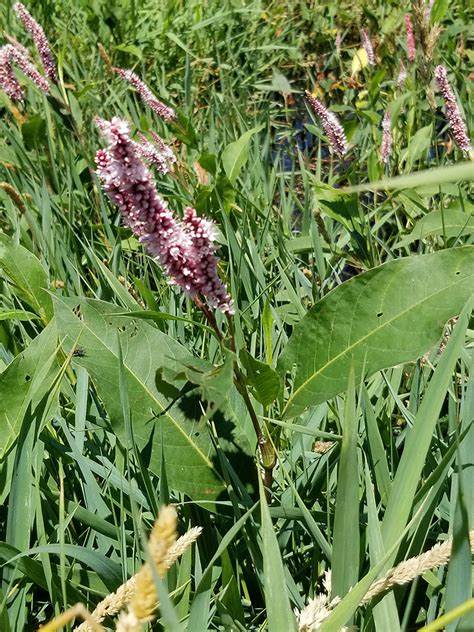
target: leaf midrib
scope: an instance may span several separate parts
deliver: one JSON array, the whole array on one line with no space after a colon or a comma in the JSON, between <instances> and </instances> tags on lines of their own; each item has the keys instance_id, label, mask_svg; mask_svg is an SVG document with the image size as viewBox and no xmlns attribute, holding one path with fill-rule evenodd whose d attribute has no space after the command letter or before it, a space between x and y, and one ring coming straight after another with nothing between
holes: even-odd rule
<instances>
[{"instance_id":1,"label":"leaf midrib","mask_svg":"<svg viewBox=\"0 0 474 632\"><path fill-rule=\"evenodd\" d=\"M371 329L369 333L362 337L335 356L316 371L298 387L298 389L293 393L284 409L283 416L290 407L300 391L304 388L321 373L350 351L369 338L377 333L386 326L394 322L398 319L425 302L448 289L452 288L474 276L474 274L471 274L448 286L446 286L424 298L420 301L413 304L407 309L400 312L379 326Z\"/></svg>"}]
</instances>

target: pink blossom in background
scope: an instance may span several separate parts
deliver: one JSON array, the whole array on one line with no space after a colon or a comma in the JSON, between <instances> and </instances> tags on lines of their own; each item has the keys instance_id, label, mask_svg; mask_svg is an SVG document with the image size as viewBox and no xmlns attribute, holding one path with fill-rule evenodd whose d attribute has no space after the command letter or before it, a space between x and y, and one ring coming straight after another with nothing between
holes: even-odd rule
<instances>
[{"instance_id":1,"label":"pink blossom in background","mask_svg":"<svg viewBox=\"0 0 474 632\"><path fill-rule=\"evenodd\" d=\"M124 221L162 266L172 282L178 285L191 297L203 296L211 306L229 314L233 311L231 299L217 272L218 259L215 254L214 225L208 220L197 216L194 209L186 208L182 222L176 219L163 200L158 195L150 172L141 159L137 149L137 143L130 138L129 123L114 117L110 122L97 119L97 125L108 142L108 148L98 150L96 155L97 173L109 198L118 206Z\"/></svg>"},{"instance_id":2,"label":"pink blossom in background","mask_svg":"<svg viewBox=\"0 0 474 632\"><path fill-rule=\"evenodd\" d=\"M375 65L375 56L373 46L367 30L362 28L361 33L361 42L364 49L367 55L369 65Z\"/></svg>"},{"instance_id":3,"label":"pink blossom in background","mask_svg":"<svg viewBox=\"0 0 474 632\"><path fill-rule=\"evenodd\" d=\"M176 117L175 111L158 100L147 85L131 70L126 70L115 67L112 69L123 79L135 88L142 99L155 114L167 121L177 118Z\"/></svg>"},{"instance_id":4,"label":"pink blossom in background","mask_svg":"<svg viewBox=\"0 0 474 632\"><path fill-rule=\"evenodd\" d=\"M430 18L432 9L434 4L434 0L429 0L429 2L425 10L425 20L427 20L427 22Z\"/></svg>"},{"instance_id":5,"label":"pink blossom in background","mask_svg":"<svg viewBox=\"0 0 474 632\"><path fill-rule=\"evenodd\" d=\"M400 64L399 73L397 79L397 86L398 88L402 88L406 80L407 76L407 71L402 61Z\"/></svg>"},{"instance_id":6,"label":"pink blossom in background","mask_svg":"<svg viewBox=\"0 0 474 632\"><path fill-rule=\"evenodd\" d=\"M0 48L0 86L11 99L17 101L22 101L24 98L24 92L15 75L13 69L13 63L40 88L45 93L49 93L49 84L45 77L38 71L25 54L24 49L10 44L6 44Z\"/></svg>"},{"instance_id":7,"label":"pink blossom in background","mask_svg":"<svg viewBox=\"0 0 474 632\"><path fill-rule=\"evenodd\" d=\"M14 9L17 15L22 22L25 28L31 35L39 54L46 75L52 82L57 82L57 73L55 64L50 45L42 27L31 15L23 4L19 2L14 5Z\"/></svg>"},{"instance_id":8,"label":"pink blossom in background","mask_svg":"<svg viewBox=\"0 0 474 632\"><path fill-rule=\"evenodd\" d=\"M409 61L412 63L415 61L416 53L416 47L415 38L410 14L405 14L406 37L408 56Z\"/></svg>"},{"instance_id":9,"label":"pink blossom in background","mask_svg":"<svg viewBox=\"0 0 474 632\"><path fill-rule=\"evenodd\" d=\"M385 113L382 123L382 134L381 155L381 159L384 164L388 164L390 158L392 145L391 117L389 110L388 109Z\"/></svg>"},{"instance_id":10,"label":"pink blossom in background","mask_svg":"<svg viewBox=\"0 0 474 632\"><path fill-rule=\"evenodd\" d=\"M164 175L169 172L172 166L176 162L176 158L171 148L154 132L150 131L154 142L150 142L144 134L139 133L140 142L136 144L136 148L141 157L154 165L160 174Z\"/></svg>"},{"instance_id":11,"label":"pink blossom in background","mask_svg":"<svg viewBox=\"0 0 474 632\"><path fill-rule=\"evenodd\" d=\"M467 153L471 151L471 145L466 125L463 119L455 97L448 80L447 69L443 65L438 65L435 70L435 77L440 91L444 100L445 106L446 117L456 143L461 150Z\"/></svg>"},{"instance_id":12,"label":"pink blossom in background","mask_svg":"<svg viewBox=\"0 0 474 632\"><path fill-rule=\"evenodd\" d=\"M343 157L347 151L347 140L342 126L334 113L330 112L325 106L308 91L306 91L305 95L308 102L313 111L320 120L324 130L334 151L341 157Z\"/></svg>"}]
</instances>

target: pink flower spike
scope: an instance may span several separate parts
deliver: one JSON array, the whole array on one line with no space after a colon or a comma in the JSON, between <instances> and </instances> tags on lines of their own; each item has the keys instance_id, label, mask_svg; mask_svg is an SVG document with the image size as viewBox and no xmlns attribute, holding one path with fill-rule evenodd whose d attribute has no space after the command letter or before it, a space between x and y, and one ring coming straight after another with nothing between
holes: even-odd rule
<instances>
[{"instance_id":1,"label":"pink flower spike","mask_svg":"<svg viewBox=\"0 0 474 632\"><path fill-rule=\"evenodd\" d=\"M55 64L50 45L42 27L31 15L23 4L19 2L14 5L14 9L17 15L22 22L25 28L31 35L39 54L46 76L52 81L57 83L57 73Z\"/></svg>"},{"instance_id":2,"label":"pink flower spike","mask_svg":"<svg viewBox=\"0 0 474 632\"><path fill-rule=\"evenodd\" d=\"M131 70L126 70L115 67L112 69L123 79L135 88L143 101L160 117L167 121L175 119L176 117L175 111L158 100L147 85Z\"/></svg>"},{"instance_id":3,"label":"pink flower spike","mask_svg":"<svg viewBox=\"0 0 474 632\"><path fill-rule=\"evenodd\" d=\"M308 91L305 92L306 99L313 111L320 120L324 130L333 149L337 153L339 157L343 157L347 151L347 142L343 127L342 126L334 113L330 112L325 106Z\"/></svg>"},{"instance_id":4,"label":"pink flower spike","mask_svg":"<svg viewBox=\"0 0 474 632\"><path fill-rule=\"evenodd\" d=\"M218 259L215 254L214 226L209 220L198 217L194 209L186 208L182 222L176 219L165 203L158 195L150 172L141 159L137 148L138 144L130 138L129 123L114 117L110 122L99 119L95 121L108 143L108 148L98 150L96 155L97 173L109 198L118 206L124 221L160 264L173 283L179 286L191 297L203 296L210 305L226 313L233 313L232 301L217 272Z\"/></svg>"},{"instance_id":5,"label":"pink flower spike","mask_svg":"<svg viewBox=\"0 0 474 632\"><path fill-rule=\"evenodd\" d=\"M41 89L45 93L49 93L49 85L47 80L38 71L35 67L24 54L23 50L10 44L6 44L0 48L0 86L11 99L17 101L22 101L24 98L24 92L13 72L13 63Z\"/></svg>"},{"instance_id":6,"label":"pink flower spike","mask_svg":"<svg viewBox=\"0 0 474 632\"><path fill-rule=\"evenodd\" d=\"M364 49L367 55L367 58L369 65L375 65L375 55L372 43L369 36L367 29L361 29L361 42Z\"/></svg>"},{"instance_id":7,"label":"pink flower spike","mask_svg":"<svg viewBox=\"0 0 474 632\"><path fill-rule=\"evenodd\" d=\"M445 107L446 117L456 143L461 150L466 153L470 152L472 148L468 134L467 128L462 116L457 102L448 80L447 70L443 65L438 65L435 69L435 78L445 103Z\"/></svg>"},{"instance_id":8,"label":"pink flower spike","mask_svg":"<svg viewBox=\"0 0 474 632\"><path fill-rule=\"evenodd\" d=\"M388 164L390 159L392 144L391 117L389 110L387 109L384 116L382 123L382 133L381 156L381 160L384 164Z\"/></svg>"},{"instance_id":9,"label":"pink flower spike","mask_svg":"<svg viewBox=\"0 0 474 632\"><path fill-rule=\"evenodd\" d=\"M406 38L408 55L408 59L412 64L415 60L416 54L416 46L414 32L410 14L405 14Z\"/></svg>"}]
</instances>

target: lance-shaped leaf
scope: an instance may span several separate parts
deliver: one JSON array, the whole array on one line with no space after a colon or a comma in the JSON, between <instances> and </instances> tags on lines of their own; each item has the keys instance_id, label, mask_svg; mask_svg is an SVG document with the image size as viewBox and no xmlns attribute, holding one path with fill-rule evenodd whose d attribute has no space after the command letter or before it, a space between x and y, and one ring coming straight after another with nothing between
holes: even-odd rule
<instances>
[{"instance_id":1,"label":"lance-shaped leaf","mask_svg":"<svg viewBox=\"0 0 474 632\"><path fill-rule=\"evenodd\" d=\"M43 331L35 338L31 342L24 351L17 355L0 375L0 460L9 452L19 435L24 417L30 406L33 411L51 387L59 371L56 360L57 334L54 318Z\"/></svg>"},{"instance_id":2,"label":"lance-shaped leaf","mask_svg":"<svg viewBox=\"0 0 474 632\"><path fill-rule=\"evenodd\" d=\"M227 145L222 153L222 162L225 173L232 184L235 184L236 181L241 169L247 161L249 153L249 146L252 136L256 134L261 128L261 126L250 129L246 132L237 140Z\"/></svg>"},{"instance_id":3,"label":"lance-shaped leaf","mask_svg":"<svg viewBox=\"0 0 474 632\"><path fill-rule=\"evenodd\" d=\"M185 348L168 336L143 320L123 318L123 310L105 302L79 299L55 299L59 335L65 350L69 353L74 346L81 348L81 356L73 360L87 369L104 404L115 431L124 445L129 446L120 394L119 340L122 353L130 414L130 422L134 441L139 450L150 447L149 468L159 474L162 460L162 443L168 481L171 488L186 493L194 499L214 498L224 489L212 463L213 449L207 429L200 421L202 411L197 400L180 392L187 380L175 380L171 385L163 376L162 367L178 372L185 361L194 359Z\"/></svg>"},{"instance_id":4,"label":"lance-shaped leaf","mask_svg":"<svg viewBox=\"0 0 474 632\"><path fill-rule=\"evenodd\" d=\"M47 290L49 284L46 272L37 257L24 247L15 243L8 235L0 234L0 267L13 285L18 296L28 304L42 319L45 323L49 321L53 314L51 298Z\"/></svg>"},{"instance_id":5,"label":"lance-shaped leaf","mask_svg":"<svg viewBox=\"0 0 474 632\"><path fill-rule=\"evenodd\" d=\"M474 214L465 213L461 210L448 208L448 209L432 211L418 221L409 235L399 242L399 246L405 245L413 241L441 235L447 238L466 236L474 232Z\"/></svg>"},{"instance_id":6,"label":"lance-shaped leaf","mask_svg":"<svg viewBox=\"0 0 474 632\"><path fill-rule=\"evenodd\" d=\"M243 348L239 355L242 364L246 371L247 382L251 389L251 391L257 401L266 407L273 403L277 397L280 390L280 378L277 372L267 364L254 358Z\"/></svg>"},{"instance_id":7,"label":"lance-shaped leaf","mask_svg":"<svg viewBox=\"0 0 474 632\"><path fill-rule=\"evenodd\" d=\"M296 416L311 406L331 398L343 390L347 382L350 366L354 362L356 380L360 381L362 374L369 375L378 370L416 359L432 348L439 339L444 325L448 319L458 314L474 290L474 246L466 246L429 254L405 258L383 264L340 285L315 305L297 325L280 360L279 369L283 374L295 367L295 378L293 391L286 405L284 413L287 418Z\"/></svg>"}]
</instances>

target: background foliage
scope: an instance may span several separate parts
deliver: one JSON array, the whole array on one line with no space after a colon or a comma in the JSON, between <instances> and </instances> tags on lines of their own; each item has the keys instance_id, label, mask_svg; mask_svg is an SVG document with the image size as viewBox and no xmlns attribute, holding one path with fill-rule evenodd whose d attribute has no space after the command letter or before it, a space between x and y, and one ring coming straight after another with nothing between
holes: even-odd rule
<instances>
[{"instance_id":1,"label":"background foliage","mask_svg":"<svg viewBox=\"0 0 474 632\"><path fill-rule=\"evenodd\" d=\"M456 546L451 563L363 608L344 599L327 630L351 621L362 630L414 630L471 597L471 559L467 537L474 524L473 448L474 385L467 379L474 359L468 305L454 326L473 289L472 163L464 165L447 132L440 98L431 92L433 64L446 64L468 123L472 123L468 2L435 2L432 20L443 28L429 67L410 65L404 89L395 86L400 62L406 59L403 6L396 2L346 2L147 0L42 0L29 6L54 44L61 76L60 93L46 98L28 83L26 106L18 109L0 92L0 266L2 270L0 305L0 630L32 630L79 600L91 608L136 570L143 560L141 542L163 502L177 503L182 532L190 525L204 526L197 546L167 575L167 586L183 629L288 630L294 617L321 588L317 581L331 567L334 595L343 596L368 573L418 554L454 533ZM277 450L272 496L267 506L258 485L253 429L245 407L232 381L232 358L224 353L195 305L169 285L103 195L91 168L99 141L93 117L125 116L140 130L155 129L173 143L179 162L172 175L158 180L159 193L178 211L190 204L214 219L220 230L222 269L237 307L234 323L236 348L260 419ZM179 113L178 123L164 128L108 68L99 41L115 66L132 67ZM313 90L342 119L351 147L343 162L332 159L320 127L312 121L301 98L304 89ZM379 160L382 119L387 106L392 112L394 151L387 170ZM359 67L360 25L369 29L376 44L377 66ZM1 3L1 29L21 37L9 3ZM452 630L474 629L468 615ZM440 170L420 177L408 175L427 168ZM406 175L403 180L376 185L382 179ZM335 48L336 31L342 34L341 54Z\"/></svg>"}]
</instances>

